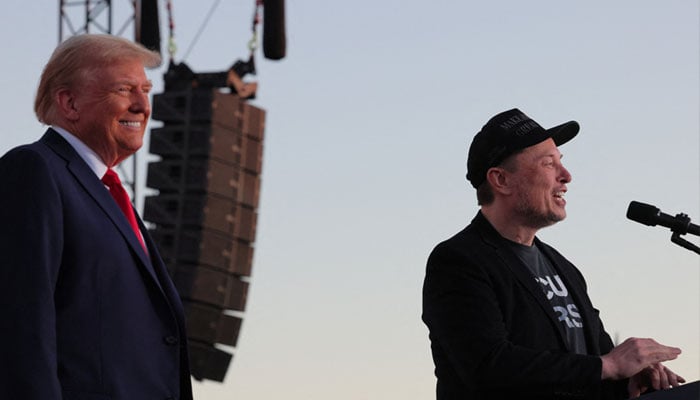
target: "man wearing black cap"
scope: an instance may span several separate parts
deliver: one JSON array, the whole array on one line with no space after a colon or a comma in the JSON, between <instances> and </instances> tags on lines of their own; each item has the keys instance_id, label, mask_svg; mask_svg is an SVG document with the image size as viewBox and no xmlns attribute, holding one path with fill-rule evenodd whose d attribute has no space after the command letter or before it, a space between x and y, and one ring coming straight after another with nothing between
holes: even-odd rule
<instances>
[{"instance_id":1,"label":"man wearing black cap","mask_svg":"<svg viewBox=\"0 0 700 400\"><path fill-rule=\"evenodd\" d=\"M474 138L469 150L467 178L476 189L480 210L468 227L435 247L428 260L423 292L423 319L430 331L431 346L437 379L437 399L623 399L637 396L652 387L656 390L680 385L685 380L659 363L677 358L681 349L664 346L651 339L629 339L618 346L614 346L587 294L586 283L580 271L553 248L540 241L535 235L538 230L564 219L566 215L564 198L571 176L562 163L558 147L575 137L579 130L578 122L571 121L546 130L517 108L495 115Z\"/></svg>"}]
</instances>

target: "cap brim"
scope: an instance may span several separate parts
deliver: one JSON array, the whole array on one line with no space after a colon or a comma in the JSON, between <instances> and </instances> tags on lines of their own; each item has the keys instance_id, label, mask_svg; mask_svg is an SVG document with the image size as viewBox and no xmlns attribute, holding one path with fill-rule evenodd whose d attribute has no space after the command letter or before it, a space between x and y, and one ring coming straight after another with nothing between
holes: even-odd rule
<instances>
[{"instance_id":1,"label":"cap brim","mask_svg":"<svg viewBox=\"0 0 700 400\"><path fill-rule=\"evenodd\" d=\"M575 137L578 133L580 129L578 122L574 121L570 121L551 128L546 131L554 141L557 146L559 146L569 141Z\"/></svg>"}]
</instances>

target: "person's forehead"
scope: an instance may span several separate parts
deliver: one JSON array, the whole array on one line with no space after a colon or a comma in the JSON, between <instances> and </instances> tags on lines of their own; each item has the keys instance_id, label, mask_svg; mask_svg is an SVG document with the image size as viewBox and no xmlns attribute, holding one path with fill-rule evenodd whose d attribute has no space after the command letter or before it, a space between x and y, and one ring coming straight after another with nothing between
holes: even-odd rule
<instances>
[{"instance_id":1,"label":"person's forehead","mask_svg":"<svg viewBox=\"0 0 700 400\"><path fill-rule=\"evenodd\" d=\"M143 67L140 63L120 63L95 70L95 74L99 77L102 82L110 84L121 83L150 83L151 81L147 76Z\"/></svg>"}]
</instances>

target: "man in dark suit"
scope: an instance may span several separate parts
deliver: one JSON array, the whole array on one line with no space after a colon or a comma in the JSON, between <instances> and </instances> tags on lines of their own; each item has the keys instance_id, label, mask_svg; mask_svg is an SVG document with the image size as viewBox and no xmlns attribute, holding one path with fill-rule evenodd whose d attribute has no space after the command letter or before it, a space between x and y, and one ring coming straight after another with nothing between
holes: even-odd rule
<instances>
[{"instance_id":1,"label":"man in dark suit","mask_svg":"<svg viewBox=\"0 0 700 400\"><path fill-rule=\"evenodd\" d=\"M651 387L658 390L679 385L685 381L660 363L678 357L681 349L660 345L652 339L630 338L615 348L588 296L585 280L579 270L555 250L538 239L535 232L566 218L564 194L572 177L562 164L558 146L572 139L579 131L578 123L571 121L550 129L545 129L516 108L494 116L473 139L468 156L468 179L476 190L480 210L469 226L451 238L437 245L429 257L423 291L423 319L429 329L437 383L437 399L620 399L637 396Z\"/></svg>"},{"instance_id":2,"label":"man in dark suit","mask_svg":"<svg viewBox=\"0 0 700 400\"><path fill-rule=\"evenodd\" d=\"M178 296L153 243L112 169L140 148L150 112L149 93L152 86L143 68L159 66L161 56L127 40L110 35L77 35L58 45L42 73L34 108L39 121L51 126L37 142L13 149L0 158L0 255L0 313L5 324L0 332L0 398L31 400L65 399L192 400L183 310Z\"/></svg>"}]
</instances>

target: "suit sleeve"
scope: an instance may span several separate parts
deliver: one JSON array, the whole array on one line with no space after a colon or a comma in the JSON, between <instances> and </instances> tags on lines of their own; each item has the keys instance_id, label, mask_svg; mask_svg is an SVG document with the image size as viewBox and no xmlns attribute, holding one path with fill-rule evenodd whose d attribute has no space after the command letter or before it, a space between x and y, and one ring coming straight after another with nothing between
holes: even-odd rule
<instances>
[{"instance_id":1,"label":"suit sleeve","mask_svg":"<svg viewBox=\"0 0 700 400\"><path fill-rule=\"evenodd\" d=\"M500 283L494 281L495 277L487 272L489 266L485 258L474 259L465 255L461 248L444 243L437 246L429 258L423 292L423 319L429 328L437 375L451 376L455 384L468 388L477 386L482 390L515 393L543 398L564 397L586 399L596 399L600 396L601 382L601 362L599 357L573 354L545 348L532 348L516 344L511 338L516 332L508 332L503 313L502 300L493 288ZM534 321L530 329L540 329Z\"/></svg>"},{"instance_id":2,"label":"suit sleeve","mask_svg":"<svg viewBox=\"0 0 700 400\"><path fill-rule=\"evenodd\" d=\"M58 277L63 239L62 231L61 196L56 183L51 177L51 169L39 154L26 148L12 151L0 159L0 222L0 253L2 260L0 266L0 312L6 325L0 332L0 398L18 398L30 400L58 399L62 397L58 379L56 349L56 312L53 295Z\"/></svg>"}]
</instances>

